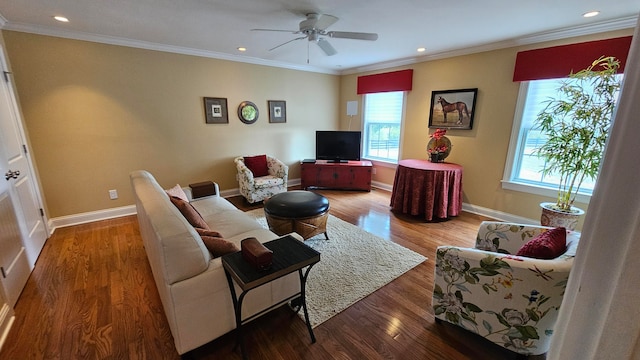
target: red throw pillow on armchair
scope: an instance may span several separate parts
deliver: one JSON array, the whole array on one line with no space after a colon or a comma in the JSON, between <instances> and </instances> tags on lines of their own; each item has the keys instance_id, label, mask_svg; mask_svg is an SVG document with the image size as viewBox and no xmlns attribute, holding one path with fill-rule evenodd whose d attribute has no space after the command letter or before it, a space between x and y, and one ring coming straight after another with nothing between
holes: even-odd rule
<instances>
[{"instance_id":1,"label":"red throw pillow on armchair","mask_svg":"<svg viewBox=\"0 0 640 360\"><path fill-rule=\"evenodd\" d=\"M517 255L533 258L542 259L553 259L563 254L566 250L566 229L562 227L551 229L540 234L527 242L518 250Z\"/></svg>"},{"instance_id":2,"label":"red throw pillow on armchair","mask_svg":"<svg viewBox=\"0 0 640 360\"><path fill-rule=\"evenodd\" d=\"M268 168L266 155L257 155L259 156L244 157L245 164L253 174L255 178L268 175Z\"/></svg>"}]
</instances>

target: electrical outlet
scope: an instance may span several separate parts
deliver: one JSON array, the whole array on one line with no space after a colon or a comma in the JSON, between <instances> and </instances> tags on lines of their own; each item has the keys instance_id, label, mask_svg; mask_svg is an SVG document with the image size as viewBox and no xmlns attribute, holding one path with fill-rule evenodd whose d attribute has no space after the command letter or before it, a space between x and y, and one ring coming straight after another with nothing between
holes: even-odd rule
<instances>
[{"instance_id":1,"label":"electrical outlet","mask_svg":"<svg viewBox=\"0 0 640 360\"><path fill-rule=\"evenodd\" d=\"M377 170L374 166L372 169L372 173L374 176L377 172Z\"/></svg>"},{"instance_id":2,"label":"electrical outlet","mask_svg":"<svg viewBox=\"0 0 640 360\"><path fill-rule=\"evenodd\" d=\"M111 200L118 199L118 195L117 190L113 189L114 190L109 190L109 197Z\"/></svg>"}]
</instances>

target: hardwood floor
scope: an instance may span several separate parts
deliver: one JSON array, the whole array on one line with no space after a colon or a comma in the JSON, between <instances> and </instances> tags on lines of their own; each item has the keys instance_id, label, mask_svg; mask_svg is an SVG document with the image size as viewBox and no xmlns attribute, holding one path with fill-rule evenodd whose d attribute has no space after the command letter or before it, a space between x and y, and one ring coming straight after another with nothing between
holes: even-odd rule
<instances>
[{"instance_id":1,"label":"hardwood floor","mask_svg":"<svg viewBox=\"0 0 640 360\"><path fill-rule=\"evenodd\" d=\"M179 359L155 286L140 237L136 217L131 216L58 229L48 241L15 308L16 319L0 354L1 359ZM426 261L314 329L318 343L311 344L305 325L287 306L281 307L246 325L245 338L250 359L466 359L483 360L516 359L515 354L455 326L435 323L431 306L435 250L441 243L472 247L477 227L484 217L462 212L460 216L447 221L427 223L418 219L391 213L389 207L390 193L385 191L355 192L322 190L318 192L329 198L333 215L428 257ZM234 349L235 339L231 332L189 353L192 359L241 359L239 352ZM241 209L247 210L261 206L250 206L240 197L229 199Z\"/></svg>"}]
</instances>

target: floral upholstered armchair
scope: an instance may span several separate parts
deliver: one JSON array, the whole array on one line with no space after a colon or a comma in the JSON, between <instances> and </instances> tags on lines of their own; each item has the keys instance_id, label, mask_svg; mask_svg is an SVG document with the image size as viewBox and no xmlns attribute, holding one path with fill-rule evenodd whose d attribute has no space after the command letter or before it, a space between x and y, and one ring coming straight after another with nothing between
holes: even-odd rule
<instances>
[{"instance_id":1,"label":"floral upholstered armchair","mask_svg":"<svg viewBox=\"0 0 640 360\"><path fill-rule=\"evenodd\" d=\"M556 258L544 260L514 255L525 243L551 228L547 227L496 222L483 222L478 230L475 248L464 248L449 246L438 246L436 257L435 280L432 304L437 322L446 321L478 334L495 343L522 355L539 355L547 352L572 265L580 234L572 231L566 231L566 251Z\"/></svg>"},{"instance_id":2,"label":"floral upholstered armchair","mask_svg":"<svg viewBox=\"0 0 640 360\"><path fill-rule=\"evenodd\" d=\"M262 201L278 193L287 192L288 168L284 163L277 159L268 155L259 155L248 157L238 157L234 159L235 164L237 169L240 194L250 203Z\"/></svg>"}]
</instances>

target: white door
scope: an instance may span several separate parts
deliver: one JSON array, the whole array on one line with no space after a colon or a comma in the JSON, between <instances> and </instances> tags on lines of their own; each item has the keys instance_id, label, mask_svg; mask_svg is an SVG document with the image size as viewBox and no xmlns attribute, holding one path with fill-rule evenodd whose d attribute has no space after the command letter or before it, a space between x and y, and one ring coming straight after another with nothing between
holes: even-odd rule
<instances>
[{"instance_id":1,"label":"white door","mask_svg":"<svg viewBox=\"0 0 640 360\"><path fill-rule=\"evenodd\" d=\"M24 245L23 247L21 232L11 197L9 187L3 176L0 181L0 261L1 283L7 298L8 305L13 308L30 274L31 270ZM3 165L0 160L0 170L2 174L6 173L6 161Z\"/></svg>"},{"instance_id":2,"label":"white door","mask_svg":"<svg viewBox=\"0 0 640 360\"><path fill-rule=\"evenodd\" d=\"M5 293L11 305L14 305L47 238L47 232L39 194L35 185L31 163L28 157L25 138L19 118L17 104L10 82L10 74L8 74L3 49L0 48L0 64L2 68L0 83L0 144L0 182L4 183L0 189L0 208L2 212L2 245L0 249L0 269L3 277L2 281ZM15 240L16 235L20 241Z\"/></svg>"}]
</instances>

